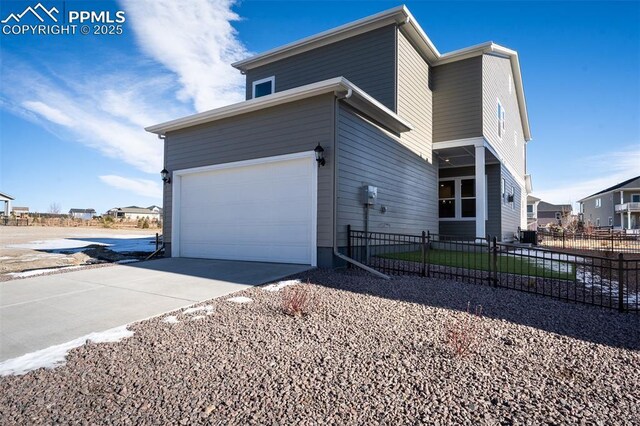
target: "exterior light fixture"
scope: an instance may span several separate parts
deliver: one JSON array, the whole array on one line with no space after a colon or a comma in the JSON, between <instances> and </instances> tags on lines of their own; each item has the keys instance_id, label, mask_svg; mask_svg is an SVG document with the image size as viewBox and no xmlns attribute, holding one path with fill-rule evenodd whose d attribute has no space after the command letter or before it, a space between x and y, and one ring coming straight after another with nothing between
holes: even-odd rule
<instances>
[{"instance_id":1,"label":"exterior light fixture","mask_svg":"<svg viewBox=\"0 0 640 426\"><path fill-rule=\"evenodd\" d=\"M163 169L160 173L162 180L165 184L169 184L171 181L169 173L166 169Z\"/></svg>"},{"instance_id":2,"label":"exterior light fixture","mask_svg":"<svg viewBox=\"0 0 640 426\"><path fill-rule=\"evenodd\" d=\"M317 161L319 166L324 166L325 164L324 154L324 150L319 143L314 150L316 161Z\"/></svg>"}]
</instances>

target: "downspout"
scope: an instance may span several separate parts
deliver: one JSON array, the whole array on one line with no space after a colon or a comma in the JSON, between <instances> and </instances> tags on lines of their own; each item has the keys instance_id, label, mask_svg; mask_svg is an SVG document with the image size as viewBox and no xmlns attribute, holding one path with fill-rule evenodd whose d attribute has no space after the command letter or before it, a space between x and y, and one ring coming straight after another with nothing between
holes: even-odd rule
<instances>
[{"instance_id":1,"label":"downspout","mask_svg":"<svg viewBox=\"0 0 640 426\"><path fill-rule=\"evenodd\" d=\"M334 178L333 176L334 184L333 221L333 255L366 271L374 275L384 279L390 279L390 277L339 252L337 245L337 196L338 190L337 186L338 152L338 110L339 112L338 102L342 99L347 99L351 97L353 93L352 89L350 87L346 94L336 96L334 104Z\"/></svg>"}]
</instances>

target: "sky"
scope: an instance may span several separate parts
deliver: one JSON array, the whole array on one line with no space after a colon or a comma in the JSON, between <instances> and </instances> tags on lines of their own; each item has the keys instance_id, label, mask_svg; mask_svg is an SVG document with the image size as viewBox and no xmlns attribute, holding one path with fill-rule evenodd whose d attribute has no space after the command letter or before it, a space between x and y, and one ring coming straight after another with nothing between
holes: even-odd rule
<instances>
[{"instance_id":1,"label":"sky","mask_svg":"<svg viewBox=\"0 0 640 426\"><path fill-rule=\"evenodd\" d=\"M55 6L68 21L70 11L109 12L112 21L123 11L124 23L104 24L107 30L121 34L92 34L95 28L103 29L101 22L59 22L77 25L76 34L56 35L0 34L0 192L15 196L15 206L28 206L31 211L48 212L55 203L64 212L72 208L93 208L102 213L112 207L161 205L163 146L159 138L142 130L146 126L244 100L244 76L230 66L232 62L401 4L387 1L259 1L198 0L42 1L46 11ZM640 2L442 2L406 1L407 6L441 53L491 40L519 52L533 141L528 144L528 171L533 176L534 195L553 203L568 203L640 174ZM0 21L39 1L1 0ZM35 17L27 13L20 24L39 24ZM80 34L81 25L89 23L90 34Z\"/></svg>"}]
</instances>

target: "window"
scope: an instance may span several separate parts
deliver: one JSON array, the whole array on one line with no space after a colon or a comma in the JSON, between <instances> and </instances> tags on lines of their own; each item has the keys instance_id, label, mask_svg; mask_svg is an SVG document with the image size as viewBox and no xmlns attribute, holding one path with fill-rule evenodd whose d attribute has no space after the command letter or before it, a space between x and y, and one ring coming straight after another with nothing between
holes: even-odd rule
<instances>
[{"instance_id":1,"label":"window","mask_svg":"<svg viewBox=\"0 0 640 426\"><path fill-rule=\"evenodd\" d=\"M561 212L555 212L555 216L556 220L560 220L562 216Z\"/></svg>"},{"instance_id":2,"label":"window","mask_svg":"<svg viewBox=\"0 0 640 426\"><path fill-rule=\"evenodd\" d=\"M610 217L608 219L608 224L609 226L613 226L613 219L614 218Z\"/></svg>"},{"instance_id":3,"label":"window","mask_svg":"<svg viewBox=\"0 0 640 426\"><path fill-rule=\"evenodd\" d=\"M597 198L595 201L595 206L596 208L600 208L601 206L601 198Z\"/></svg>"},{"instance_id":4,"label":"window","mask_svg":"<svg viewBox=\"0 0 640 426\"><path fill-rule=\"evenodd\" d=\"M595 221L596 226L595 224L596 227L600 227L600 218L596 218L596 223Z\"/></svg>"},{"instance_id":5,"label":"window","mask_svg":"<svg viewBox=\"0 0 640 426\"><path fill-rule=\"evenodd\" d=\"M631 202L640 202L640 194L632 194L631 198Z\"/></svg>"},{"instance_id":6,"label":"window","mask_svg":"<svg viewBox=\"0 0 640 426\"><path fill-rule=\"evenodd\" d=\"M439 190L439 218L455 218L456 214L455 213L455 180L449 180L447 181L440 181Z\"/></svg>"},{"instance_id":7,"label":"window","mask_svg":"<svg viewBox=\"0 0 640 426\"><path fill-rule=\"evenodd\" d=\"M510 191L510 201L512 210L515 210L515 190L514 186L511 186Z\"/></svg>"},{"instance_id":8,"label":"window","mask_svg":"<svg viewBox=\"0 0 640 426\"><path fill-rule=\"evenodd\" d=\"M505 112L504 108L498 99L497 104L497 113L498 131L498 135L501 139L502 138L505 132Z\"/></svg>"},{"instance_id":9,"label":"window","mask_svg":"<svg viewBox=\"0 0 640 426\"><path fill-rule=\"evenodd\" d=\"M534 211L534 206L532 204L528 204L527 207L527 212L529 213L533 213Z\"/></svg>"},{"instance_id":10,"label":"window","mask_svg":"<svg viewBox=\"0 0 640 426\"><path fill-rule=\"evenodd\" d=\"M501 181L501 196L503 203L503 205L506 201L506 183L505 178L502 178Z\"/></svg>"},{"instance_id":11,"label":"window","mask_svg":"<svg viewBox=\"0 0 640 426\"><path fill-rule=\"evenodd\" d=\"M476 214L476 195L475 178L462 177L458 178L444 179L439 181L439 217L442 219L448 219L475 218Z\"/></svg>"},{"instance_id":12,"label":"window","mask_svg":"<svg viewBox=\"0 0 640 426\"><path fill-rule=\"evenodd\" d=\"M252 89L253 98L256 98L272 94L275 90L275 76L270 77L255 81L252 84Z\"/></svg>"}]
</instances>

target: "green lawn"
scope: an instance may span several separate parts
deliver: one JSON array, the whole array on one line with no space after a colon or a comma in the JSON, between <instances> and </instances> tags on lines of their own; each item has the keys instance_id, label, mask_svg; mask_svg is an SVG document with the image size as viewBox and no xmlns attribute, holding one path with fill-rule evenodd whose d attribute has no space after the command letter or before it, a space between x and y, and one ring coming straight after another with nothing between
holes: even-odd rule
<instances>
[{"instance_id":1,"label":"green lawn","mask_svg":"<svg viewBox=\"0 0 640 426\"><path fill-rule=\"evenodd\" d=\"M545 260L544 266L516 256L504 256L498 255L497 267L499 272L567 280L575 280L575 269L573 265L555 260ZM428 257L428 263L432 264L480 270L490 270L489 259L489 254L485 252L481 253L440 250L430 249ZM418 262L422 262L422 255L420 251L381 255L385 258Z\"/></svg>"}]
</instances>

